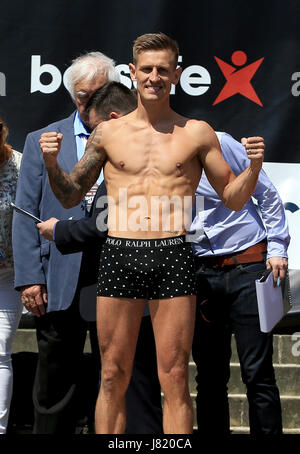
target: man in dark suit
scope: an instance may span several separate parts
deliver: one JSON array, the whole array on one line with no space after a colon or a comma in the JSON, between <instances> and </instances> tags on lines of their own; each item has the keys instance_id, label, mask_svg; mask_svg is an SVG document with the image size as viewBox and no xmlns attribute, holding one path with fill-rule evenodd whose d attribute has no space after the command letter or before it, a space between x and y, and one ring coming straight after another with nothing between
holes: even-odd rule
<instances>
[{"instance_id":1,"label":"man in dark suit","mask_svg":"<svg viewBox=\"0 0 300 454\"><path fill-rule=\"evenodd\" d=\"M79 314L79 289L78 282L82 258L82 252L64 256L58 251L54 244L41 237L33 221L15 212L13 222L13 244L15 268L15 288L21 291L22 299L25 308L36 316L36 330L39 354L33 396L35 412L34 433L74 433L78 417L76 402L77 398L82 355L87 334L88 324ZM86 215L86 205L85 200L70 210L64 209L55 197L50 187L39 144L40 133L57 128L63 135L65 141L60 158L60 162L64 169L69 172L84 153L85 143L90 134L85 108L87 102L94 92L109 80L117 79L113 61L99 52L92 52L77 58L67 70L65 78L67 88L77 108L69 117L54 123L40 130L28 134L25 144L17 191L16 204L44 220L54 216L60 219L79 218Z\"/></svg>"},{"instance_id":2,"label":"man in dark suit","mask_svg":"<svg viewBox=\"0 0 300 454\"><path fill-rule=\"evenodd\" d=\"M50 241L54 240L57 249L63 254L72 254L83 251L81 271L79 276L80 288L80 312L83 318L90 321L96 321L96 289L101 247L107 235L106 215L107 205L106 188L104 180L98 188L91 207L88 217L75 220L59 220L55 217L37 225L41 234ZM145 434L163 433L160 385L158 379L155 344L151 320L148 307L147 306L142 321L136 351L131 381L126 395L127 409L127 418L126 433ZM91 129L101 122L118 117L127 113L135 108L137 104L136 94L123 85L117 82L110 82L95 92L87 104L87 112L89 112L89 122ZM101 217L102 222L98 222Z\"/></svg>"}]
</instances>

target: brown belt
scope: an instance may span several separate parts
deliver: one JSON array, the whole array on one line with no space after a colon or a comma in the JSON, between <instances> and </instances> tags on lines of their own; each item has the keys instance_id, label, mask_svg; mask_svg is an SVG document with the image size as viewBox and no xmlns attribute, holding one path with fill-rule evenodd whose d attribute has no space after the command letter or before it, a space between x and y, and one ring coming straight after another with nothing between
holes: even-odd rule
<instances>
[{"instance_id":1,"label":"brown belt","mask_svg":"<svg viewBox=\"0 0 300 454\"><path fill-rule=\"evenodd\" d=\"M244 250L233 254L223 255L217 256L201 257L197 257L201 263L209 267L219 267L230 266L244 263L259 262L263 261L264 259L263 253L267 251L267 241L263 239L263 241Z\"/></svg>"}]
</instances>

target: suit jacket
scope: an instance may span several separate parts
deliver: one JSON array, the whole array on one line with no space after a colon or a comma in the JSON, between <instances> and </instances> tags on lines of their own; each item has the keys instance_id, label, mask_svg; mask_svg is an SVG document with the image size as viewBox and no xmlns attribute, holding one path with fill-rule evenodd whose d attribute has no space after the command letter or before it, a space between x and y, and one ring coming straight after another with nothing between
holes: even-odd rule
<instances>
[{"instance_id":1,"label":"suit jacket","mask_svg":"<svg viewBox=\"0 0 300 454\"><path fill-rule=\"evenodd\" d=\"M103 181L98 188L88 217L75 220L62 220L57 223L55 229L55 243L58 250L63 254L73 254L79 252L83 252L82 259L82 263L79 278L80 300L80 312L82 317L87 321L96 321L96 291L100 254L102 245L107 235L107 230L101 232L97 227L97 216L107 205L97 208L97 202L100 197L107 196L106 187Z\"/></svg>"},{"instance_id":2,"label":"suit jacket","mask_svg":"<svg viewBox=\"0 0 300 454\"><path fill-rule=\"evenodd\" d=\"M107 230L101 232L97 227L97 216L107 205L100 208L97 207L97 202L99 198L107 194L104 180L98 188L88 217L83 218L76 220L62 220L57 223L55 229L55 243L58 250L63 254L72 254L81 251L83 252L82 259L82 263L79 278L79 306L81 316L87 321L92 322L96 320L97 281L101 248L104 241L107 235Z\"/></svg>"},{"instance_id":3,"label":"suit jacket","mask_svg":"<svg viewBox=\"0 0 300 454\"><path fill-rule=\"evenodd\" d=\"M22 214L14 212L12 233L15 273L15 288L25 285L42 284L47 285L48 299L47 312L66 309L71 305L76 291L81 263L82 253L73 254L64 256L59 252L54 243L47 240L41 236L33 221ZM71 217L81 218L85 214L80 204L70 209L65 209L56 198L50 187L46 170L39 143L40 135L44 132L58 131L63 134L62 147L57 159L59 164L68 174L77 163L77 152L73 126L75 111L68 118L55 122L44 128L28 134L25 143L16 196L16 205L32 213L44 221L53 216L59 219L67 219Z\"/></svg>"}]
</instances>

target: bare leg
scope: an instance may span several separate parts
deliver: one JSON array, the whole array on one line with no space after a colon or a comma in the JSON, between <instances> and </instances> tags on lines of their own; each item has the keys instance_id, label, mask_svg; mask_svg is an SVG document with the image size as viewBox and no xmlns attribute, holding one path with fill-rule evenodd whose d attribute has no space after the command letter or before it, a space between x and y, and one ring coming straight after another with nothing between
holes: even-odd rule
<instances>
[{"instance_id":1,"label":"bare leg","mask_svg":"<svg viewBox=\"0 0 300 454\"><path fill-rule=\"evenodd\" d=\"M138 335L145 302L144 300L139 300L120 298L97 297L97 326L102 365L101 376L101 385L96 405L95 418L96 433L103 434L124 433L126 426L126 417L125 396L130 380Z\"/></svg>"},{"instance_id":2,"label":"bare leg","mask_svg":"<svg viewBox=\"0 0 300 454\"><path fill-rule=\"evenodd\" d=\"M189 392L188 369L194 329L195 313L195 306L196 300L195 296L185 296L169 299L163 299L159 301L153 301L149 303L156 343L159 378L164 395L163 424L165 434L179 434L192 433L193 429L193 408L191 398Z\"/></svg>"}]
</instances>

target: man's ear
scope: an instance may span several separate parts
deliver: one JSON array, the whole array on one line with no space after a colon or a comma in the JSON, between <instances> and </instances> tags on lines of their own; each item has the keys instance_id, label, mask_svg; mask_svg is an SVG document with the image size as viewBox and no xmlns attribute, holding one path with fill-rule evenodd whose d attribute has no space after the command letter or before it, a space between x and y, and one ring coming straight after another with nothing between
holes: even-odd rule
<instances>
[{"instance_id":1,"label":"man's ear","mask_svg":"<svg viewBox=\"0 0 300 454\"><path fill-rule=\"evenodd\" d=\"M111 113L110 111L109 118L110 119L116 119L120 117L121 115L120 113L113 111Z\"/></svg>"},{"instance_id":2,"label":"man's ear","mask_svg":"<svg viewBox=\"0 0 300 454\"><path fill-rule=\"evenodd\" d=\"M136 81L136 69L134 64L133 63L129 63L130 76L131 76L132 81Z\"/></svg>"},{"instance_id":3,"label":"man's ear","mask_svg":"<svg viewBox=\"0 0 300 454\"><path fill-rule=\"evenodd\" d=\"M175 71L174 82L171 82L175 85L177 84L179 80L183 69L181 67L177 67Z\"/></svg>"}]
</instances>

